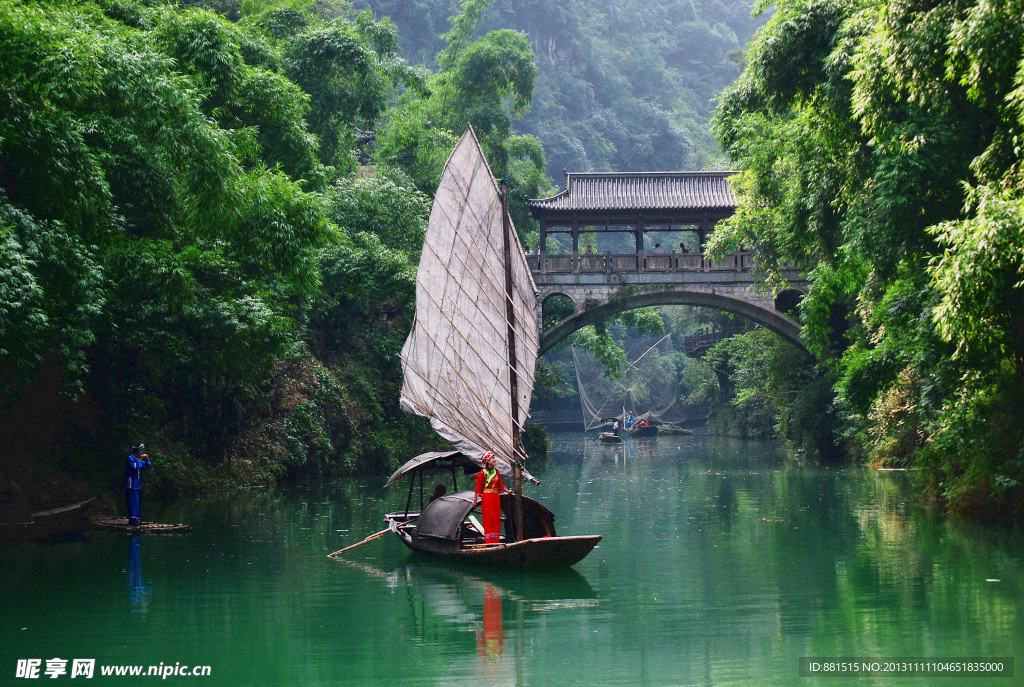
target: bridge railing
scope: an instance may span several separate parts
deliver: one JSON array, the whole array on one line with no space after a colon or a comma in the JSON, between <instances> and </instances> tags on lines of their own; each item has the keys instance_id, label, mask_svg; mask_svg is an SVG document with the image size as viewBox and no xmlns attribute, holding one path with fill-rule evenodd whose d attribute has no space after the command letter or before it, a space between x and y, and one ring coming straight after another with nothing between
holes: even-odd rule
<instances>
[{"instance_id":1,"label":"bridge railing","mask_svg":"<svg viewBox=\"0 0 1024 687\"><path fill-rule=\"evenodd\" d=\"M674 254L653 254L644 256L644 271L659 271L661 272L674 271L678 268L678 263Z\"/></svg>"},{"instance_id":2,"label":"bridge railing","mask_svg":"<svg viewBox=\"0 0 1024 687\"><path fill-rule=\"evenodd\" d=\"M683 270L703 271L704 267L704 260L701 254L695 254L689 253L687 254L679 254L677 257L677 261L678 269Z\"/></svg>"},{"instance_id":3,"label":"bridge railing","mask_svg":"<svg viewBox=\"0 0 1024 687\"><path fill-rule=\"evenodd\" d=\"M723 271L746 271L752 268L753 252L744 251L727 254L721 261L710 261L700 254L678 253L654 254L592 254L564 255L532 254L526 256L531 270L538 273L591 273L614 272L634 273L640 272Z\"/></svg>"}]
</instances>

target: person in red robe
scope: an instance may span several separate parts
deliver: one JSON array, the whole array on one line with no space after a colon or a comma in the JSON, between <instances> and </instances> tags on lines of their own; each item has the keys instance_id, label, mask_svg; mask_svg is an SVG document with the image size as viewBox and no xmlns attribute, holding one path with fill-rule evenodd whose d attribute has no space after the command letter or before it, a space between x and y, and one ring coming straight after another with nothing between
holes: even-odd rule
<instances>
[{"instance_id":1,"label":"person in red robe","mask_svg":"<svg viewBox=\"0 0 1024 687\"><path fill-rule=\"evenodd\" d=\"M496 468L496 460L493 452L489 451L484 455L484 469L477 474L474 503L481 502L481 510L486 544L496 544L500 543L501 515L500 495L510 493L502 482L500 474Z\"/></svg>"}]
</instances>

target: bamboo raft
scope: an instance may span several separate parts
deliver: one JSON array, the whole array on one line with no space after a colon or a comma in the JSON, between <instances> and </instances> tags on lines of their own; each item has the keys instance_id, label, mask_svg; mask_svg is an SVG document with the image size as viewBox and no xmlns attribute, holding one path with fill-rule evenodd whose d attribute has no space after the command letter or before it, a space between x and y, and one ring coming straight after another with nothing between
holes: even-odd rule
<instances>
[{"instance_id":1,"label":"bamboo raft","mask_svg":"<svg viewBox=\"0 0 1024 687\"><path fill-rule=\"evenodd\" d=\"M95 529L133 533L156 533L165 534L190 532L193 527L183 524L178 524L147 522L143 522L136 524L130 524L127 518L121 517L98 516L89 519L90 529Z\"/></svg>"}]
</instances>

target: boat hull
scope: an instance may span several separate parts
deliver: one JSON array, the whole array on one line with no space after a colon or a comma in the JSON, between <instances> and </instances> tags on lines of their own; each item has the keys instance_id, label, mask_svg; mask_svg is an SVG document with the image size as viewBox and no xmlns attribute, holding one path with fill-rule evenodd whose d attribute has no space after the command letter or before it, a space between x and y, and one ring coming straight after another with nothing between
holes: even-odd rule
<instances>
[{"instance_id":1,"label":"boat hull","mask_svg":"<svg viewBox=\"0 0 1024 687\"><path fill-rule=\"evenodd\" d=\"M491 546L457 547L444 540L416 536L400 530L397 536L413 551L439 558L475 564L523 568L566 567L572 566L587 556L601 539L601 535L561 536L538 538Z\"/></svg>"},{"instance_id":2,"label":"boat hull","mask_svg":"<svg viewBox=\"0 0 1024 687\"><path fill-rule=\"evenodd\" d=\"M91 498L76 503L30 514L33 521L25 523L0 525L0 544L14 544L26 541L43 540L88 529L85 506L95 500Z\"/></svg>"},{"instance_id":3,"label":"boat hull","mask_svg":"<svg viewBox=\"0 0 1024 687\"><path fill-rule=\"evenodd\" d=\"M655 425L645 426L631 429L629 432L630 436L638 438L645 437L650 437L657 436L659 432L659 428Z\"/></svg>"},{"instance_id":4,"label":"boat hull","mask_svg":"<svg viewBox=\"0 0 1024 687\"><path fill-rule=\"evenodd\" d=\"M598 440L604 443L617 444L623 441L622 437L617 434L609 432L601 432L598 436Z\"/></svg>"}]
</instances>

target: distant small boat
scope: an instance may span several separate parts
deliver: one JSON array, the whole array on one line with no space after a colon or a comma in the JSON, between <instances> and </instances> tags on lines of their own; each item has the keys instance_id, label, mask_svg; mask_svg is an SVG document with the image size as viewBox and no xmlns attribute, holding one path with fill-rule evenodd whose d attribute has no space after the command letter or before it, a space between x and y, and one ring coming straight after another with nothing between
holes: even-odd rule
<instances>
[{"instance_id":1,"label":"distant small boat","mask_svg":"<svg viewBox=\"0 0 1024 687\"><path fill-rule=\"evenodd\" d=\"M612 444L618 444L623 442L621 426L621 418L614 417L601 418L602 426L597 438L600 442Z\"/></svg>"},{"instance_id":2,"label":"distant small boat","mask_svg":"<svg viewBox=\"0 0 1024 687\"><path fill-rule=\"evenodd\" d=\"M125 532L133 534L150 533L182 533L192 531L192 526L178 523L166 523L146 522L132 523L125 517L96 516L89 519L89 529L94 529Z\"/></svg>"},{"instance_id":3,"label":"distant small boat","mask_svg":"<svg viewBox=\"0 0 1024 687\"><path fill-rule=\"evenodd\" d=\"M659 432L659 427L649 421L645 424L639 422L627 430L629 435L636 438L657 436Z\"/></svg>"}]
</instances>

